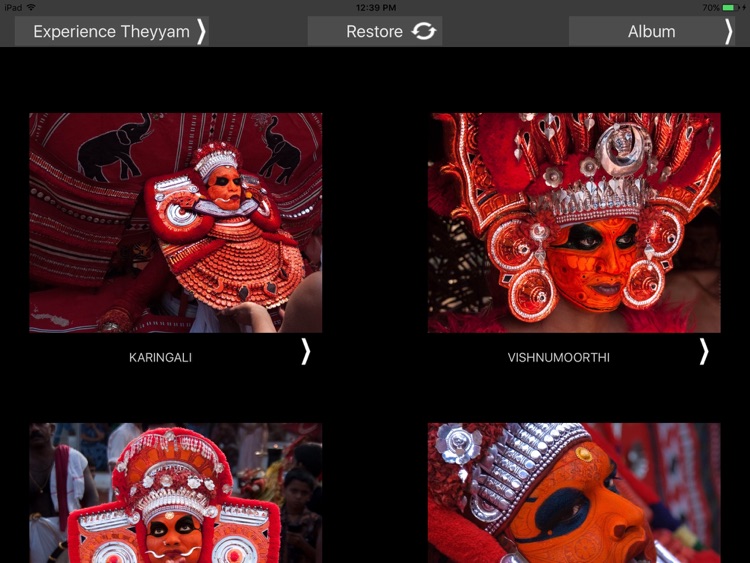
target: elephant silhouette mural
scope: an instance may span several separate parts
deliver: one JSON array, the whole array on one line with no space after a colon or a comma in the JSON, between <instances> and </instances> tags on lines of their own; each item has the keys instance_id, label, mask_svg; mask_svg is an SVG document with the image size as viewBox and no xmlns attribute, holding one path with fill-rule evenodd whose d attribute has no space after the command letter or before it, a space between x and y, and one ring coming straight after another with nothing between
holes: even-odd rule
<instances>
[{"instance_id":1,"label":"elephant silhouette mural","mask_svg":"<svg viewBox=\"0 0 750 563\"><path fill-rule=\"evenodd\" d=\"M271 131L278 123L277 117L273 116L270 124L266 127L264 140L266 145L273 153L260 169L259 174L267 178L272 175L274 164L282 168L282 172L274 182L288 184L290 177L300 163L301 159L301 150L284 139L284 135Z\"/></svg>"},{"instance_id":2,"label":"elephant silhouette mural","mask_svg":"<svg viewBox=\"0 0 750 563\"><path fill-rule=\"evenodd\" d=\"M140 176L141 172L133 160L130 153L132 145L142 141L153 132L149 130L151 123L151 119L148 113L142 113L143 121L123 124L119 129L109 131L88 140L79 147L78 154L79 171L91 179L103 182L109 182L101 169L120 160L120 180L128 180L128 171L132 177Z\"/></svg>"}]
</instances>

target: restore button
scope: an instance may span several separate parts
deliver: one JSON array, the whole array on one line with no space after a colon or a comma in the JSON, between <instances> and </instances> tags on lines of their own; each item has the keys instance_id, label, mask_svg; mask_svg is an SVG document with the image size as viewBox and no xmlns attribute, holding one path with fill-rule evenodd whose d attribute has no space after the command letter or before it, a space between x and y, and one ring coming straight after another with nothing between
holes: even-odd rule
<instances>
[{"instance_id":1,"label":"restore button","mask_svg":"<svg viewBox=\"0 0 750 563\"><path fill-rule=\"evenodd\" d=\"M442 46L442 16L379 17L369 16L308 16L308 46Z\"/></svg>"}]
</instances>

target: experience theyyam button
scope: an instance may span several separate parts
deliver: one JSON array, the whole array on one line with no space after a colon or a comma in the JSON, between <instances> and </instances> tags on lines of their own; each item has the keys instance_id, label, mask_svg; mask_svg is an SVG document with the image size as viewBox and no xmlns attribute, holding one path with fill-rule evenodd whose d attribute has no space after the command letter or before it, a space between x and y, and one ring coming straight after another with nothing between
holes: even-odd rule
<instances>
[{"instance_id":1,"label":"experience theyyam button","mask_svg":"<svg viewBox=\"0 0 750 563\"><path fill-rule=\"evenodd\" d=\"M142 17L120 16L116 17L80 16L16 16L15 21L15 46L26 46L100 47L145 46L151 47L164 46L204 46L208 44L208 18L183 16L175 17Z\"/></svg>"}]
</instances>

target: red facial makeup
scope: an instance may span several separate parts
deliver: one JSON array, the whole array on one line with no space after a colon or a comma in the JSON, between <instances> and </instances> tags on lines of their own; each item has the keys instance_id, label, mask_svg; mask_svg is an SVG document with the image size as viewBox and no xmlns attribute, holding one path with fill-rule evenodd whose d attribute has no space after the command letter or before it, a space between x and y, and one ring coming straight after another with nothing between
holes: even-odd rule
<instances>
[{"instance_id":1,"label":"red facial makeup","mask_svg":"<svg viewBox=\"0 0 750 563\"><path fill-rule=\"evenodd\" d=\"M636 248L636 232L637 228L635 220L626 218L613 218L572 225L563 229L548 250L547 254L551 273L559 292L570 301L586 310L594 312L609 312L615 310L620 305L622 288L627 284L631 265L635 262Z\"/></svg>"}]
</instances>

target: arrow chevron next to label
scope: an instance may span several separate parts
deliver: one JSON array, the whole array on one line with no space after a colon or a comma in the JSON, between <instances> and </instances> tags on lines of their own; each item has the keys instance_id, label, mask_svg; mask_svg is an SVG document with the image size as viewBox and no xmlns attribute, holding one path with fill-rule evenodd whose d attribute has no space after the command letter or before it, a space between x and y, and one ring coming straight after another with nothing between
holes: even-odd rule
<instances>
[{"instance_id":1,"label":"arrow chevron next to label","mask_svg":"<svg viewBox=\"0 0 750 563\"><path fill-rule=\"evenodd\" d=\"M197 45L201 45L205 35L205 29L201 19L197 17L197 20L201 30L201 34L198 40Z\"/></svg>"},{"instance_id":2,"label":"arrow chevron next to label","mask_svg":"<svg viewBox=\"0 0 750 563\"><path fill-rule=\"evenodd\" d=\"M728 35L726 40L725 45L729 45L730 39L732 35L732 28L730 22L728 18L724 18L727 25L729 32L728 30Z\"/></svg>"}]
</instances>

